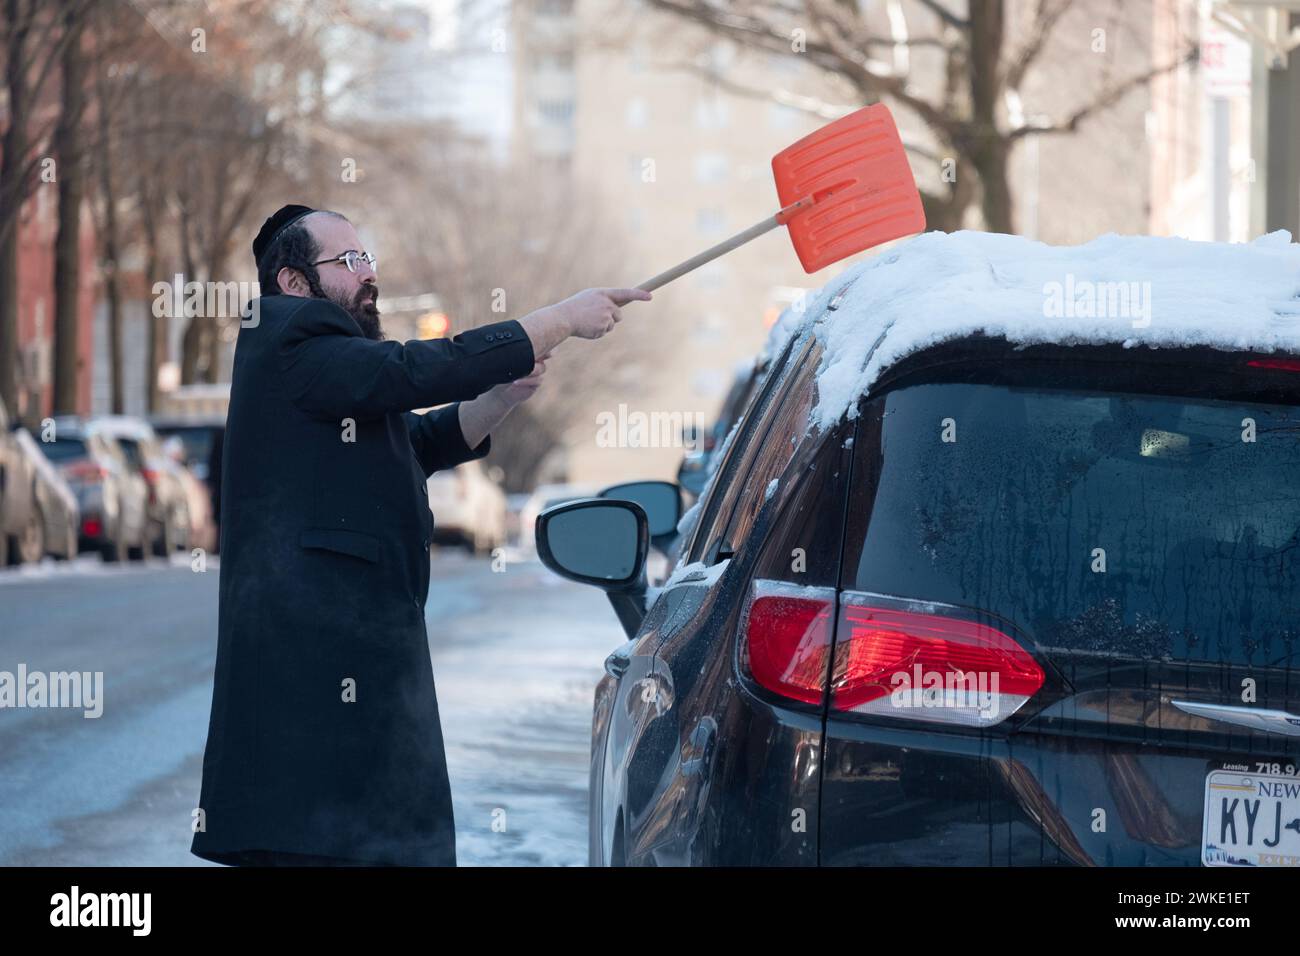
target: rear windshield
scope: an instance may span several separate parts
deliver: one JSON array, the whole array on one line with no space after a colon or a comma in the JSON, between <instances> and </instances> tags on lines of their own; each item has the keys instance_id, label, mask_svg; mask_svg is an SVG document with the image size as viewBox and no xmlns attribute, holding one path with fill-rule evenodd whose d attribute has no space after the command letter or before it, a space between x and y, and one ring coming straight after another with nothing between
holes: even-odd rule
<instances>
[{"instance_id":1,"label":"rear windshield","mask_svg":"<svg viewBox=\"0 0 1300 956\"><path fill-rule=\"evenodd\" d=\"M117 442L123 451L128 461L133 468L139 470L142 466L142 457L139 445L134 439L124 438L118 438Z\"/></svg>"},{"instance_id":2,"label":"rear windshield","mask_svg":"<svg viewBox=\"0 0 1300 956\"><path fill-rule=\"evenodd\" d=\"M1014 388L987 384L925 384L899 389L869 407L860 430L846 572L857 589L970 606L1003 615L1041 645L1124 657L1277 665L1300 650L1300 411L1288 406L1180 399L1163 396Z\"/></svg>"},{"instance_id":3,"label":"rear windshield","mask_svg":"<svg viewBox=\"0 0 1300 956\"><path fill-rule=\"evenodd\" d=\"M162 437L178 436L184 447L184 453L187 464L191 465L208 463L214 437L212 428L199 426L156 426L155 431Z\"/></svg>"},{"instance_id":4,"label":"rear windshield","mask_svg":"<svg viewBox=\"0 0 1300 956\"><path fill-rule=\"evenodd\" d=\"M87 456L88 452L84 441L77 438L61 438L56 440L40 443L42 449L47 458L53 462L61 462Z\"/></svg>"}]
</instances>

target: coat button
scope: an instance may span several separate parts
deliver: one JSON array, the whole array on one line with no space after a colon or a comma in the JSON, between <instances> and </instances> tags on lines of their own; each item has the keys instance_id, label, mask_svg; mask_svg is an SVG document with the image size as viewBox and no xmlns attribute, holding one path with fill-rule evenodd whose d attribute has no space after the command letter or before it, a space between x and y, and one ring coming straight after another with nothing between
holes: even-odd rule
<instances>
[{"instance_id":1,"label":"coat button","mask_svg":"<svg viewBox=\"0 0 1300 956\"><path fill-rule=\"evenodd\" d=\"M430 542L428 538L423 539L423 547L427 550L430 546Z\"/></svg>"},{"instance_id":2,"label":"coat button","mask_svg":"<svg viewBox=\"0 0 1300 956\"><path fill-rule=\"evenodd\" d=\"M490 333L485 336L485 340L489 342L493 341L494 339L494 335Z\"/></svg>"}]
</instances>

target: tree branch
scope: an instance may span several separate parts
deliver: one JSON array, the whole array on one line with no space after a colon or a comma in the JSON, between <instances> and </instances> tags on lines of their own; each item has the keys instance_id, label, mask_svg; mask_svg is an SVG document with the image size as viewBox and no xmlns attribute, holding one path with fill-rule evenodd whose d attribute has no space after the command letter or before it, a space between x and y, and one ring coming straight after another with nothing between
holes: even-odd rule
<instances>
[{"instance_id":1,"label":"tree branch","mask_svg":"<svg viewBox=\"0 0 1300 956\"><path fill-rule=\"evenodd\" d=\"M1054 134L1075 132L1082 121L1094 114L1113 106L1129 92L1148 83L1153 79L1174 71L1186 64L1197 62L1199 55L1199 46L1193 45L1180 57L1176 60L1134 76L1105 90L1090 102L1078 108L1063 121L1046 125L1036 125L1028 123L1010 131L1008 135L1012 140L1031 134Z\"/></svg>"},{"instance_id":2,"label":"tree branch","mask_svg":"<svg viewBox=\"0 0 1300 956\"><path fill-rule=\"evenodd\" d=\"M1007 88L1018 89L1025 75L1042 51L1053 30L1063 15L1073 4L1073 0L1057 0L1056 4L1048 0L1037 0L1029 37L1016 54L1010 58L1010 63L1006 70L1004 84Z\"/></svg>"},{"instance_id":3,"label":"tree branch","mask_svg":"<svg viewBox=\"0 0 1300 956\"><path fill-rule=\"evenodd\" d=\"M937 0L916 0L920 4L947 25L964 31L969 28L971 22L960 17L949 10ZM983 2L983 0L975 0L975 2Z\"/></svg>"}]
</instances>

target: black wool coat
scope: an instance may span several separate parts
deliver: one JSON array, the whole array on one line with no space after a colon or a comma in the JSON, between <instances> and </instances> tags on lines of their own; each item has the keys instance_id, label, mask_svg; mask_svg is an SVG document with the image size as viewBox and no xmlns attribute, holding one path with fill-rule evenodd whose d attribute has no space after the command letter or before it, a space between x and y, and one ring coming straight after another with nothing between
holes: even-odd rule
<instances>
[{"instance_id":1,"label":"black wool coat","mask_svg":"<svg viewBox=\"0 0 1300 956\"><path fill-rule=\"evenodd\" d=\"M222 863L294 853L381 864L455 865L454 828L447 770L425 624L432 524L425 483L428 474L488 454L490 437L471 450L458 427L458 402L530 373L535 360L531 344L517 320L490 324L447 339L403 342L368 340L347 312L326 300L279 295L260 298L258 316L238 333L223 453L218 640L212 706L192 853ZM409 410L451 403L419 416Z\"/></svg>"}]
</instances>

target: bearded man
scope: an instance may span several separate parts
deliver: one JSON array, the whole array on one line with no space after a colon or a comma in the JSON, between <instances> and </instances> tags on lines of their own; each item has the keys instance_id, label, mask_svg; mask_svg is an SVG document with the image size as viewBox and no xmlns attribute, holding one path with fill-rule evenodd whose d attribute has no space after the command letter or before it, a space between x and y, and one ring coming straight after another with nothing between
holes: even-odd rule
<instances>
[{"instance_id":1,"label":"bearded man","mask_svg":"<svg viewBox=\"0 0 1300 956\"><path fill-rule=\"evenodd\" d=\"M431 473L488 455L491 430L539 387L550 352L568 338L598 339L620 320L619 306L651 296L636 289L591 289L517 319L480 326L449 339L387 342L380 323L375 259L364 250L352 223L339 214L290 204L269 217L252 245L262 294L237 340L222 461L218 643L212 703L193 853L216 862L251 865L455 865L454 820L425 622L432 526L425 481Z\"/></svg>"}]
</instances>

